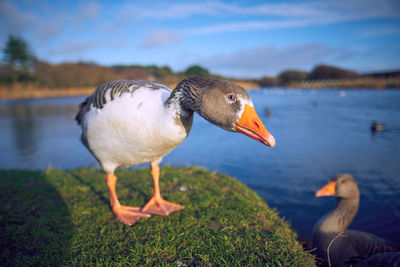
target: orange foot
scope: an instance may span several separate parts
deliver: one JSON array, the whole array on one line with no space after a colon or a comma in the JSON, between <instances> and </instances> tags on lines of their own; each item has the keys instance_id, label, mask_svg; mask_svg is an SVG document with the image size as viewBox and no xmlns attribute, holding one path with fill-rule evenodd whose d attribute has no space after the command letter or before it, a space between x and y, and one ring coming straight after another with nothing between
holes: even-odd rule
<instances>
[{"instance_id":1,"label":"orange foot","mask_svg":"<svg viewBox=\"0 0 400 267\"><path fill-rule=\"evenodd\" d=\"M183 209L184 207L180 205L175 203L169 202L161 198L157 198L153 197L150 200L141 211L145 213L149 213L151 214L167 216L169 213Z\"/></svg>"},{"instance_id":2,"label":"orange foot","mask_svg":"<svg viewBox=\"0 0 400 267\"><path fill-rule=\"evenodd\" d=\"M139 219L142 218L146 218L151 217L151 215L140 211L140 207L120 206L118 207L114 207L113 210L114 213L119 220L126 225L131 226Z\"/></svg>"}]
</instances>

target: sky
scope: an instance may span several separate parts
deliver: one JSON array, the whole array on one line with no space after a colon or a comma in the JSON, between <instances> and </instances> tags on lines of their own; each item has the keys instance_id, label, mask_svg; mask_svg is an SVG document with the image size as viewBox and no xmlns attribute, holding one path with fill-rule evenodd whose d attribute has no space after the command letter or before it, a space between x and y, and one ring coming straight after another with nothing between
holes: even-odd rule
<instances>
[{"instance_id":1,"label":"sky","mask_svg":"<svg viewBox=\"0 0 400 267\"><path fill-rule=\"evenodd\" d=\"M248 1L228 1L224 0L208 1L104 1L32 0L10 1L0 0L0 45L2 49L10 33L22 37L29 43L32 50L39 59L52 63L71 62L92 62L107 66L119 64L130 65L134 64L147 65L169 66L175 71L181 71L194 64L199 64L213 73L230 77L245 78L259 78L263 76L274 76L287 69L310 71L318 64L326 64L354 70L361 73L400 69L400 0L366 0Z\"/></svg>"}]
</instances>

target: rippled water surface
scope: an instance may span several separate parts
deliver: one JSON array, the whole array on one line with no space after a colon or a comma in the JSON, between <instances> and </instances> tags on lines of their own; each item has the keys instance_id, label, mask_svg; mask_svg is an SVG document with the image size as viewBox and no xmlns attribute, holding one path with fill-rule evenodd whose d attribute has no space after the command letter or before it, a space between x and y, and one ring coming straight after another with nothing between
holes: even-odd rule
<instances>
[{"instance_id":1,"label":"rippled water surface","mask_svg":"<svg viewBox=\"0 0 400 267\"><path fill-rule=\"evenodd\" d=\"M251 92L256 109L267 128L276 138L277 146L272 149L242 135L229 133L210 124L197 115L192 130L186 141L164 158L163 164L169 164L177 166L188 165L199 165L209 169L225 173L235 177L259 193L266 201L270 207L276 207L282 217L287 219L302 238L309 238L313 224L336 204L333 198L314 198L314 192L325 184L332 174L346 172L352 174L358 182L361 194L360 210L350 228L367 231L396 242L400 242L400 90L353 90L349 91L335 90L316 91L312 90L291 90L270 89ZM87 166L98 167L97 162L79 142L80 130L73 119L79 104L84 97L62 98L21 100L0 100L0 168L36 169L55 168L68 169ZM386 124L388 130L371 135L370 124L375 120ZM272 116L266 117L266 108L272 112Z\"/></svg>"}]
</instances>

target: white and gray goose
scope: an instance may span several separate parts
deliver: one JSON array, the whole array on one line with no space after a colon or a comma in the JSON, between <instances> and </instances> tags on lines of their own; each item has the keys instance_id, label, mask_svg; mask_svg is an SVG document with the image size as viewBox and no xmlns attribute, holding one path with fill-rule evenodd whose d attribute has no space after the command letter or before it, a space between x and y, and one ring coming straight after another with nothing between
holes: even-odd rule
<instances>
[{"instance_id":1,"label":"white and gray goose","mask_svg":"<svg viewBox=\"0 0 400 267\"><path fill-rule=\"evenodd\" d=\"M312 245L315 250L317 256L321 261L320 266L345 266L346 262L350 263L354 260L358 262L378 254L388 252L400 252L400 246L369 233L355 230L347 230L347 228L353 220L357 213L359 205L359 191L357 183L351 175L347 174L338 174L333 176L325 186L316 192L316 197L331 196L336 196L337 200L336 208L318 221L314 227L312 234Z\"/></svg>"},{"instance_id":2,"label":"white and gray goose","mask_svg":"<svg viewBox=\"0 0 400 267\"><path fill-rule=\"evenodd\" d=\"M275 139L266 129L256 113L250 96L244 89L232 82L226 80L213 78L190 77L180 82L173 91L166 86L157 82L141 80L119 80L107 82L97 88L95 92L81 104L76 119L82 130L81 139L83 143L99 162L106 174L106 181L109 189L111 205L114 213L120 221L127 225L133 225L139 218L151 216L149 214L167 215L171 212L179 210L184 207L164 200L161 196L159 188L159 165L163 157L185 140L189 133L192 125L194 111L210 122L228 131L242 133L268 146L275 147ZM113 174L116 167L137 165L149 161L154 184L153 196L143 208L137 207L122 206L119 202L115 188L117 177Z\"/></svg>"}]
</instances>

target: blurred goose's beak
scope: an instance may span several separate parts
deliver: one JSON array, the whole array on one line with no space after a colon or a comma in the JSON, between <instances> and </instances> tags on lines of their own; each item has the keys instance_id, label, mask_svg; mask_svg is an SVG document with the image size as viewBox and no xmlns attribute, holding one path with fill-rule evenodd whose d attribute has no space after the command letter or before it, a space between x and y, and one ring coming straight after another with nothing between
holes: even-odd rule
<instances>
[{"instance_id":1,"label":"blurred goose's beak","mask_svg":"<svg viewBox=\"0 0 400 267\"><path fill-rule=\"evenodd\" d=\"M330 196L335 196L336 192L336 182L332 181L330 181L323 187L315 193L316 198L317 197Z\"/></svg>"},{"instance_id":2,"label":"blurred goose's beak","mask_svg":"<svg viewBox=\"0 0 400 267\"><path fill-rule=\"evenodd\" d=\"M235 124L235 129L240 132L268 146L274 147L276 143L275 138L270 134L261 121L256 112L254 108L246 104L244 110L241 117Z\"/></svg>"}]
</instances>

